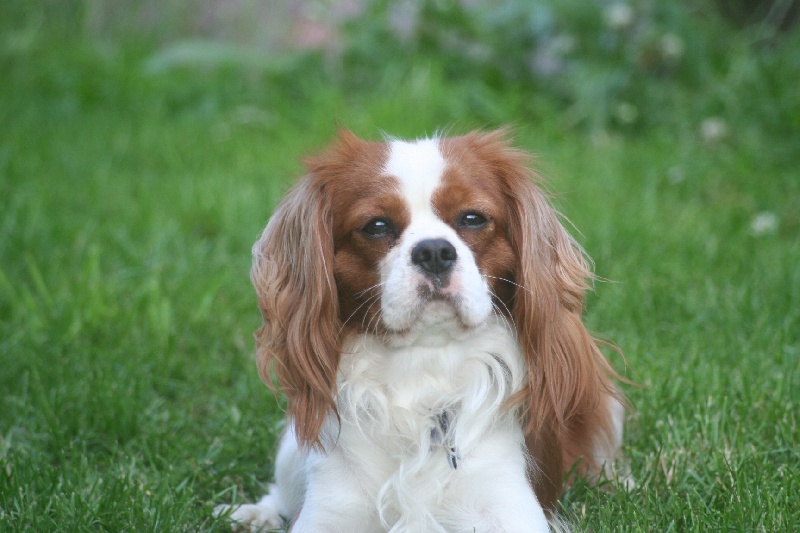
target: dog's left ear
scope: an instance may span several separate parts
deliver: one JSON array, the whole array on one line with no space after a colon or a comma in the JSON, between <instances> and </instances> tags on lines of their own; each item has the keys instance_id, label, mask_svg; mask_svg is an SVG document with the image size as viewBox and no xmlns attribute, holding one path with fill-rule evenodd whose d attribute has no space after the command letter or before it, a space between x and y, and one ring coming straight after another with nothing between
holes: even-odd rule
<instances>
[{"instance_id":1,"label":"dog's left ear","mask_svg":"<svg viewBox=\"0 0 800 533\"><path fill-rule=\"evenodd\" d=\"M529 368L529 376L522 403L527 422L527 444L533 457L538 460L537 470L532 475L538 498L545 507L552 505L561 493L564 473L580 458L581 470L596 468L591 463L596 449L606 449L615 434L606 399L618 396L610 377L616 376L583 323L581 317L585 293L593 276L588 261L581 248L563 227L556 211L539 185L541 179L531 168L531 158L526 153L511 147L505 130L476 136L476 149L483 160L487 159L505 191L508 206L509 238L518 258L513 280L518 285L511 306L520 344Z\"/></svg>"}]
</instances>

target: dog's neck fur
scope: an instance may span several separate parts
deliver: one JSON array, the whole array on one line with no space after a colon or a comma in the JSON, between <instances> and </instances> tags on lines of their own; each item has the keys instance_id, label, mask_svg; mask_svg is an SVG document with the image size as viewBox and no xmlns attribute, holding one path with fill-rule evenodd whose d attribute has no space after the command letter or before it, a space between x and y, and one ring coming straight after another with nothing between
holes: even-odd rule
<instances>
[{"instance_id":1,"label":"dog's neck fur","mask_svg":"<svg viewBox=\"0 0 800 533\"><path fill-rule=\"evenodd\" d=\"M514 334L502 320L494 319L475 333L442 345L426 346L423 334L414 345L398 349L369 334L351 337L340 362L337 397L338 421L333 416L325 429L325 441L350 458L366 484L377 489L379 513L385 524L401 524L406 517L428 517L418 530L436 531L440 528L426 510L431 508L427 499L440 497L448 479L462 462L468 462L470 451L482 437L500 428L523 432L507 400L523 386L526 370ZM365 464L365 458L371 458L375 464ZM369 453L372 448L380 448L380 453Z\"/></svg>"}]
</instances>

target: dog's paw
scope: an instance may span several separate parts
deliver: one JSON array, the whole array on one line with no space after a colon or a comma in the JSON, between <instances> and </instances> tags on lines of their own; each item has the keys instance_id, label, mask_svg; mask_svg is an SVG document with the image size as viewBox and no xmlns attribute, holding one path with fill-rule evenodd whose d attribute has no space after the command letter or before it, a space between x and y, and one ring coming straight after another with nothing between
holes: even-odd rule
<instances>
[{"instance_id":1,"label":"dog's paw","mask_svg":"<svg viewBox=\"0 0 800 533\"><path fill-rule=\"evenodd\" d=\"M265 532L270 531L284 531L285 519L280 515L278 503L272 495L266 495L257 504L229 505L220 505L215 507L214 512L215 517L226 515L227 519L231 521L233 531Z\"/></svg>"}]
</instances>

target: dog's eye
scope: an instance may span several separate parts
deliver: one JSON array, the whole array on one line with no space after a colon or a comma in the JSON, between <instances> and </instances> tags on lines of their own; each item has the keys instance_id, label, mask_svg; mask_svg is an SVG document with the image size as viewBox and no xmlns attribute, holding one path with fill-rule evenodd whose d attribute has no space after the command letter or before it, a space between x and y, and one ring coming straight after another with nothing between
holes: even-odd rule
<instances>
[{"instance_id":1,"label":"dog's eye","mask_svg":"<svg viewBox=\"0 0 800 533\"><path fill-rule=\"evenodd\" d=\"M487 224L487 219L483 216L477 213L473 212L469 212L462 214L459 220L459 226L466 228L476 229L482 227Z\"/></svg>"},{"instance_id":2,"label":"dog's eye","mask_svg":"<svg viewBox=\"0 0 800 533\"><path fill-rule=\"evenodd\" d=\"M388 220L384 218L375 218L367 223L362 229L363 232L368 235L374 237L382 237L392 235L394 235L395 232L393 224Z\"/></svg>"}]
</instances>

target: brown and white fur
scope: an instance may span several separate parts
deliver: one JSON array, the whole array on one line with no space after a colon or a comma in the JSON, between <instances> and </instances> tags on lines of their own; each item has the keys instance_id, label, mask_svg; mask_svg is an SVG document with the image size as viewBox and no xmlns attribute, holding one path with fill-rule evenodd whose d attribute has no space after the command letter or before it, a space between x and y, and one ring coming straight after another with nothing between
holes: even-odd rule
<instances>
[{"instance_id":1,"label":"brown and white fur","mask_svg":"<svg viewBox=\"0 0 800 533\"><path fill-rule=\"evenodd\" d=\"M414 532L543 532L568 472L595 477L617 457L622 435L623 403L612 381L615 375L581 320L582 306L591 273L582 250L564 229L525 153L510 146L503 131L409 141L366 142L345 131L329 149L307 161L307 173L281 202L254 249L252 276L264 322L257 335L259 371L268 384L273 376L288 399L288 429L281 439L271 491L257 504L219 507L217 512L254 529L280 527L286 520L293 533Z\"/></svg>"}]
</instances>

